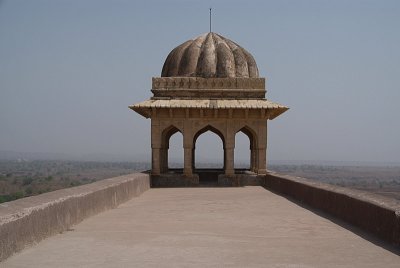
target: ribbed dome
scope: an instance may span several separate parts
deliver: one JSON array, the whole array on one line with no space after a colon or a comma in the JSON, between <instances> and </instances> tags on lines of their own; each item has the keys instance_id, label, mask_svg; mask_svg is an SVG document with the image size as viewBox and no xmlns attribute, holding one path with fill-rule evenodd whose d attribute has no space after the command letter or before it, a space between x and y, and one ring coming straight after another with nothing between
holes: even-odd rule
<instances>
[{"instance_id":1,"label":"ribbed dome","mask_svg":"<svg viewBox=\"0 0 400 268\"><path fill-rule=\"evenodd\" d=\"M170 52L164 64L161 77L192 77L215 78L240 77L249 78L255 78L259 77L257 65L252 55L234 42L218 34L210 32L185 42L174 49Z\"/></svg>"}]
</instances>

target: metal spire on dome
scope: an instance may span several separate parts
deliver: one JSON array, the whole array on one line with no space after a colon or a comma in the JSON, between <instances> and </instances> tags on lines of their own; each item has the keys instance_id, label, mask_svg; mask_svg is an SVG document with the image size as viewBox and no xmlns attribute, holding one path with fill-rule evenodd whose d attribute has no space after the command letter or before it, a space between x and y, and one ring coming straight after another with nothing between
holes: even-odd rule
<instances>
[{"instance_id":1,"label":"metal spire on dome","mask_svg":"<svg viewBox=\"0 0 400 268\"><path fill-rule=\"evenodd\" d=\"M211 22L212 16L212 9L210 6L209 11L209 29L210 27L209 31L211 33L212 29L211 31L212 22L211 24L212 20Z\"/></svg>"}]
</instances>

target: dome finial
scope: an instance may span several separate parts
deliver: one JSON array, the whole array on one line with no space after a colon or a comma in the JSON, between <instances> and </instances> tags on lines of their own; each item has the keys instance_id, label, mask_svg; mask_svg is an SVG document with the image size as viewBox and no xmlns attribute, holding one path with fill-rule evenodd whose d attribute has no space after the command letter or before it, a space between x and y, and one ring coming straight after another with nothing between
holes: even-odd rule
<instances>
[{"instance_id":1,"label":"dome finial","mask_svg":"<svg viewBox=\"0 0 400 268\"><path fill-rule=\"evenodd\" d=\"M212 17L211 19L212 12L212 8L210 6L209 11L209 28L210 28L209 32L211 33L211 28L212 22L211 24L212 20L211 22Z\"/></svg>"}]
</instances>

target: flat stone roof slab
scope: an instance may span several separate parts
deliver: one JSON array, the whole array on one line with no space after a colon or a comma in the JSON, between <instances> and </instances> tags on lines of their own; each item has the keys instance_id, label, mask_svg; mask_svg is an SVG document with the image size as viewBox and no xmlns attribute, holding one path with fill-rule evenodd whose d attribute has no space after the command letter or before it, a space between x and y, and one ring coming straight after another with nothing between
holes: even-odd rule
<instances>
[{"instance_id":1,"label":"flat stone roof slab","mask_svg":"<svg viewBox=\"0 0 400 268\"><path fill-rule=\"evenodd\" d=\"M125 203L116 208L94 216L73 227L70 231L51 237L32 247L24 250L1 263L0 267L219 267L223 266L234 267L400 267L400 257L397 250L385 244L375 241L360 231L352 232L353 228L343 223L337 224L330 218L321 216L261 187L254 186L231 188L168 188L150 189L139 197Z\"/></svg>"}]
</instances>

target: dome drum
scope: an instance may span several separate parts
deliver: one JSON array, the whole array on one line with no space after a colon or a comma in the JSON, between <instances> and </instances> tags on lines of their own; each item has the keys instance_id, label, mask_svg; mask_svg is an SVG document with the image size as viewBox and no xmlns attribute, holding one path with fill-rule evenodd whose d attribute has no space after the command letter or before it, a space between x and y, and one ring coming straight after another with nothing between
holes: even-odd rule
<instances>
[{"instance_id":1,"label":"dome drum","mask_svg":"<svg viewBox=\"0 0 400 268\"><path fill-rule=\"evenodd\" d=\"M178 98L182 97L205 98L265 98L266 91L265 88L265 78L212 78L190 77L153 77L152 82L152 90L154 97L152 98L167 97Z\"/></svg>"}]
</instances>

